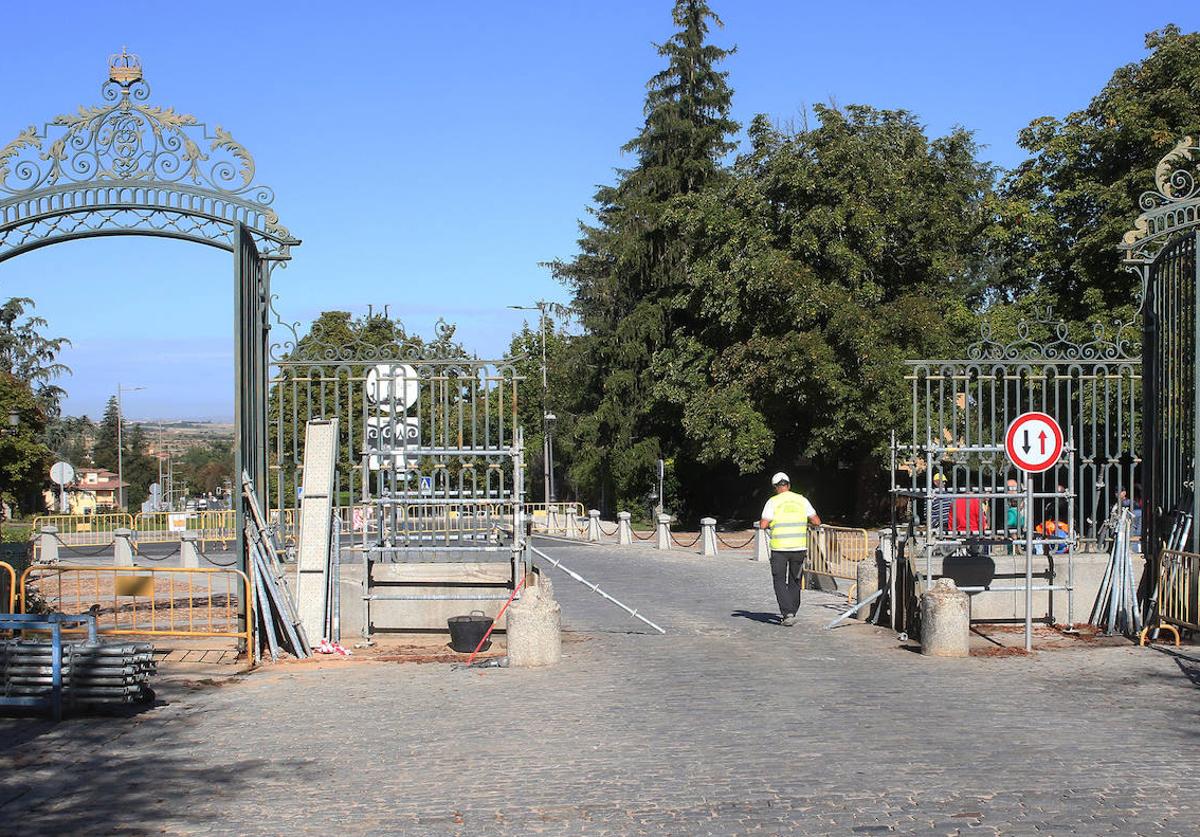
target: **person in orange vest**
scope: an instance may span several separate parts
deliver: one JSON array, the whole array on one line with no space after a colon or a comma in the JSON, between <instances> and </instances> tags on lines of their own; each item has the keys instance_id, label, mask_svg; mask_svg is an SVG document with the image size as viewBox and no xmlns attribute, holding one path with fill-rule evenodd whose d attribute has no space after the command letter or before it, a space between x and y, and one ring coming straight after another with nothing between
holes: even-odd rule
<instances>
[{"instance_id":1,"label":"person in orange vest","mask_svg":"<svg viewBox=\"0 0 1200 837\"><path fill-rule=\"evenodd\" d=\"M786 473L778 472L771 478L775 493L765 504L758 527L769 530L770 561L775 593L781 616L781 624L789 627L795 624L795 617L801 601L801 582L808 553L808 526L819 526L821 521L812 505L805 497L790 490L790 479Z\"/></svg>"},{"instance_id":2,"label":"person in orange vest","mask_svg":"<svg viewBox=\"0 0 1200 837\"><path fill-rule=\"evenodd\" d=\"M1034 525L1034 534L1040 538L1050 538L1066 540L1070 537L1070 527L1067 522L1053 519L1047 519L1041 523ZM1066 543L1049 548L1055 554L1064 554L1067 550ZM1041 545L1034 549L1036 554L1043 554L1043 549Z\"/></svg>"}]
</instances>

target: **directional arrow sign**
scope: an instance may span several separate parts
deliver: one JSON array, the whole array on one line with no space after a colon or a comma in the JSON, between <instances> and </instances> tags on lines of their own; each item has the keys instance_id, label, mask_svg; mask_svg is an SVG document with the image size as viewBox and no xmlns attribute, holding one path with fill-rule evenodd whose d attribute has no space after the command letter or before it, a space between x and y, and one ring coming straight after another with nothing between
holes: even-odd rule
<instances>
[{"instance_id":1,"label":"directional arrow sign","mask_svg":"<svg viewBox=\"0 0 1200 837\"><path fill-rule=\"evenodd\" d=\"M1061 456L1063 445L1063 433L1056 420L1046 414L1038 412L1028 412L1019 416L1010 424L1006 433L1005 444L1007 455L1014 465L1023 471L1035 473L1046 471L1055 465Z\"/></svg>"}]
</instances>

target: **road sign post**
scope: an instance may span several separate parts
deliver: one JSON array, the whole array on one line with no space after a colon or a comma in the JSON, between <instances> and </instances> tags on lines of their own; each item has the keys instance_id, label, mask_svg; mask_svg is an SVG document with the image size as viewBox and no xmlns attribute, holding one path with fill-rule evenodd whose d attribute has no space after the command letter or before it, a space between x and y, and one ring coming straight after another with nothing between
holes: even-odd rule
<instances>
[{"instance_id":1,"label":"road sign post","mask_svg":"<svg viewBox=\"0 0 1200 837\"><path fill-rule=\"evenodd\" d=\"M1049 415L1039 412L1028 412L1016 417L1009 426L1005 435L1005 448L1007 456L1014 466L1024 472L1026 500L1025 634L1025 649L1027 653L1032 651L1033 560L1033 505L1034 495L1031 475L1049 470L1059 461L1063 450L1063 433L1057 421Z\"/></svg>"}]
</instances>

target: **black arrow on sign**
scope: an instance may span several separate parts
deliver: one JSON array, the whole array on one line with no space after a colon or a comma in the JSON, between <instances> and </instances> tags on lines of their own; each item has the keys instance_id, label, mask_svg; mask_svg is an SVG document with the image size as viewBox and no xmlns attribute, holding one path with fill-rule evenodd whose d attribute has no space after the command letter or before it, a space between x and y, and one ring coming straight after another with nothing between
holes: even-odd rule
<instances>
[{"instance_id":1,"label":"black arrow on sign","mask_svg":"<svg viewBox=\"0 0 1200 837\"><path fill-rule=\"evenodd\" d=\"M1046 443L1047 435L1044 429L1038 436L1040 443L1040 450L1041 454L1046 454Z\"/></svg>"},{"instance_id":2,"label":"black arrow on sign","mask_svg":"<svg viewBox=\"0 0 1200 837\"><path fill-rule=\"evenodd\" d=\"M1029 437L1029 433L1028 429L1023 431L1023 452L1028 454L1031 448Z\"/></svg>"}]
</instances>

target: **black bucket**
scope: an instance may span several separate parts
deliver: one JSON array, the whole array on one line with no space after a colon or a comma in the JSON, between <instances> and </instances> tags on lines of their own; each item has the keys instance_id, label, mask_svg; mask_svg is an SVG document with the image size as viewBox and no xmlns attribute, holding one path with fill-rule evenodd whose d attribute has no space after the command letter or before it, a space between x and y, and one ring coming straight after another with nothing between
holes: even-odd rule
<instances>
[{"instance_id":1,"label":"black bucket","mask_svg":"<svg viewBox=\"0 0 1200 837\"><path fill-rule=\"evenodd\" d=\"M486 616L482 611L477 610L468 615L451 617L447 620L450 634L450 644L453 650L460 653L472 653L492 626L494 621L491 617ZM487 650L491 644L490 639L479 650Z\"/></svg>"}]
</instances>

